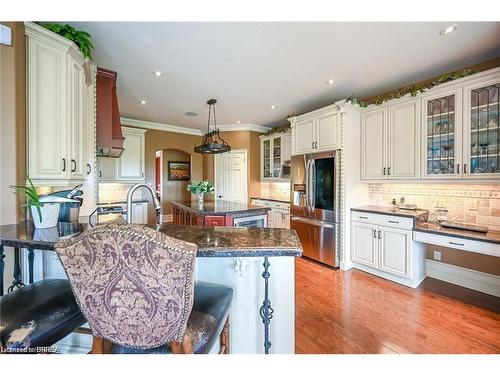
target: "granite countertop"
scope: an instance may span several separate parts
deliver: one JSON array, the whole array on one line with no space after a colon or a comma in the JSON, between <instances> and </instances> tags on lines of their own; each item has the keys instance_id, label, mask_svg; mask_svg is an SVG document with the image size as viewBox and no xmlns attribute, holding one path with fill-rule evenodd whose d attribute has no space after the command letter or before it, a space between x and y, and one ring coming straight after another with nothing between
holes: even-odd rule
<instances>
[{"instance_id":1,"label":"granite countertop","mask_svg":"<svg viewBox=\"0 0 500 375\"><path fill-rule=\"evenodd\" d=\"M290 200L288 199L283 199L268 197L264 197L260 196L262 197L251 197L251 199L256 199L270 201L282 203L290 203Z\"/></svg>"},{"instance_id":2,"label":"granite countertop","mask_svg":"<svg viewBox=\"0 0 500 375\"><path fill-rule=\"evenodd\" d=\"M414 229L415 231L424 232L440 235L444 235L464 239L481 241L496 244L500 244L500 231L490 230L485 233L478 232L453 228L443 227L437 223L427 222L416 222Z\"/></svg>"},{"instance_id":3,"label":"granite countertop","mask_svg":"<svg viewBox=\"0 0 500 375\"><path fill-rule=\"evenodd\" d=\"M179 226L171 224L162 224L158 230L174 238L197 244L199 257L247 257L278 256L302 256L302 247L295 230L271 228L220 227ZM57 227L45 229L35 229L30 221L17 224L0 226L0 242L1 246L7 246L45 250L54 250L54 244L61 240L73 237L91 228L88 224L59 223Z\"/></svg>"},{"instance_id":4,"label":"granite countertop","mask_svg":"<svg viewBox=\"0 0 500 375\"><path fill-rule=\"evenodd\" d=\"M408 210L390 207L378 206L366 205L368 206L364 206L356 208L352 208L351 211L354 211L370 213L390 215L409 218L418 219L426 221L428 216L428 211L419 209L415 210Z\"/></svg>"},{"instance_id":5,"label":"granite countertop","mask_svg":"<svg viewBox=\"0 0 500 375\"><path fill-rule=\"evenodd\" d=\"M260 213L264 213L270 210L270 208L246 204L246 203L237 202L225 200L216 200L212 202L205 202L201 205L196 201L172 202L172 204L183 208L201 215L215 215L238 214L253 213L251 214Z\"/></svg>"}]
</instances>

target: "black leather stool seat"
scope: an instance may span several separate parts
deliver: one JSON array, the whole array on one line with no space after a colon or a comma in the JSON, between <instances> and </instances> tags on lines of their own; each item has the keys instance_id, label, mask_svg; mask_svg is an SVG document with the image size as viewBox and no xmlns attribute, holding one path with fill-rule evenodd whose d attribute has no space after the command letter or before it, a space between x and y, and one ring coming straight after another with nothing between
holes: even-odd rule
<instances>
[{"instance_id":1,"label":"black leather stool seat","mask_svg":"<svg viewBox=\"0 0 500 375\"><path fill-rule=\"evenodd\" d=\"M33 283L0 297L0 345L9 348L49 347L72 332L76 328L82 326L86 321L75 300L68 280L58 279L47 279Z\"/></svg>"},{"instance_id":2,"label":"black leather stool seat","mask_svg":"<svg viewBox=\"0 0 500 375\"><path fill-rule=\"evenodd\" d=\"M187 326L187 334L192 340L193 352L196 354L208 354L218 340L229 313L233 295L233 291L231 288L215 284L205 283L199 283L195 284L194 293L194 302ZM126 354L162 354L171 353L168 345L161 346L156 348L144 349L131 348L118 345L114 345L113 349L113 353Z\"/></svg>"}]
</instances>

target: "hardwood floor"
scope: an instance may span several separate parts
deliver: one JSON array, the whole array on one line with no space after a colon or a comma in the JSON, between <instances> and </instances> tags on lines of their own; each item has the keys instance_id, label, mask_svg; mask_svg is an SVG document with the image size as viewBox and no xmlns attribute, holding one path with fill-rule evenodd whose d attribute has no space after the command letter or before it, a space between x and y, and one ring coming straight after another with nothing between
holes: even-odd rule
<instances>
[{"instance_id":1,"label":"hardwood floor","mask_svg":"<svg viewBox=\"0 0 500 375\"><path fill-rule=\"evenodd\" d=\"M346 272L333 270L309 260L302 258L296 260L296 353L500 353L500 299L429 278L418 289L412 289L357 270L351 270Z\"/></svg>"}]
</instances>

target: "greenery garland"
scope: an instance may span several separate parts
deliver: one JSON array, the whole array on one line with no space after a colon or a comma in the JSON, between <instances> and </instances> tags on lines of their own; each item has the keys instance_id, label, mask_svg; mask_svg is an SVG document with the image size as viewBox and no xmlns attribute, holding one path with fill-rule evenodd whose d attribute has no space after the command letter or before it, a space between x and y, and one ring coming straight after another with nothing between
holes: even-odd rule
<instances>
[{"instance_id":1,"label":"greenery garland","mask_svg":"<svg viewBox=\"0 0 500 375\"><path fill-rule=\"evenodd\" d=\"M79 49L85 58L92 59L92 50L94 47L91 36L90 34L84 31L78 30L70 25L66 24L65 25L52 23L50 24L42 24L43 27L62 36L67 39L73 41Z\"/></svg>"},{"instance_id":2,"label":"greenery garland","mask_svg":"<svg viewBox=\"0 0 500 375\"><path fill-rule=\"evenodd\" d=\"M386 95L377 97L375 100L368 102L359 99L353 96L346 98L346 102L363 107L373 104L378 106L393 99L397 99L409 94L414 98L418 93L422 93L432 88L442 84L448 82L474 74L475 72L468 69L462 70L444 74L427 84L417 86L415 85L411 85L404 88L397 89Z\"/></svg>"},{"instance_id":3,"label":"greenery garland","mask_svg":"<svg viewBox=\"0 0 500 375\"><path fill-rule=\"evenodd\" d=\"M290 128L291 127L290 124L285 124L287 125L278 126L271 129L263 135L268 136L274 134L287 132Z\"/></svg>"}]
</instances>

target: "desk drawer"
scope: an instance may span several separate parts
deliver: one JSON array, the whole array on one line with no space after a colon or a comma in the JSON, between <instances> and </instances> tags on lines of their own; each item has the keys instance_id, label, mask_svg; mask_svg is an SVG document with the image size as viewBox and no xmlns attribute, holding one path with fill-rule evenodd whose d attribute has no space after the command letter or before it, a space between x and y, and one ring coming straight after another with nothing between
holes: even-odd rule
<instances>
[{"instance_id":1,"label":"desk drawer","mask_svg":"<svg viewBox=\"0 0 500 375\"><path fill-rule=\"evenodd\" d=\"M369 224L381 225L383 226L409 230L413 229L413 219L411 218L379 214L361 212L357 211L351 211L351 221L370 223Z\"/></svg>"}]
</instances>

